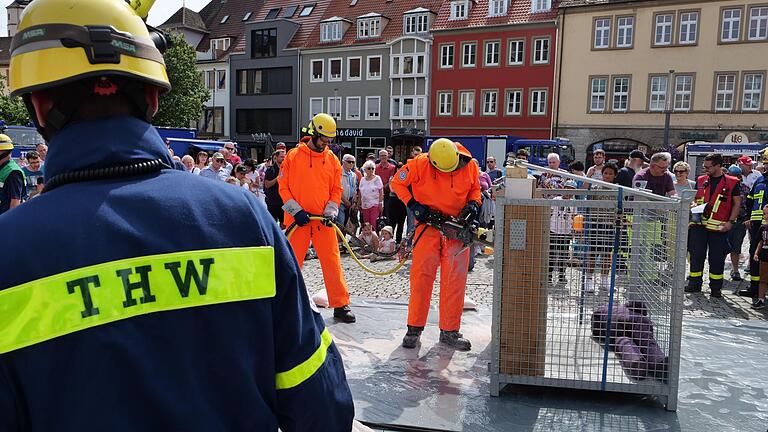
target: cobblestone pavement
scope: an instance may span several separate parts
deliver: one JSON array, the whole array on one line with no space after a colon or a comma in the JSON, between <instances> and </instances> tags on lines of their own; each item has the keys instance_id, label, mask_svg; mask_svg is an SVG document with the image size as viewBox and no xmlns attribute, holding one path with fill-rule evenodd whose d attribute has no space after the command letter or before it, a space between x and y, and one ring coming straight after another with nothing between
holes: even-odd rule
<instances>
[{"instance_id":1,"label":"cobblestone pavement","mask_svg":"<svg viewBox=\"0 0 768 432\"><path fill-rule=\"evenodd\" d=\"M735 282L727 279L723 287L723 299L709 299L706 277L703 293L685 294L684 309L684 317L751 320L768 320L767 310L757 311L750 308L751 299L734 295L735 290L748 288L749 281ZM410 261L395 274L385 277L374 276L364 271L347 255L342 255L342 266L348 282L350 293L353 297L359 297L408 301ZM474 271L468 275L467 288L467 296L483 308L492 306L493 288L493 256L482 256L477 258ZM320 266L317 259L305 260L303 272L304 277L311 294L324 288ZM370 263L364 260L369 267L381 270L392 268L396 263L392 261ZM439 292L439 272L432 297L436 298ZM725 274L729 279L731 265L727 262ZM742 277L750 278L742 272Z\"/></svg>"}]
</instances>

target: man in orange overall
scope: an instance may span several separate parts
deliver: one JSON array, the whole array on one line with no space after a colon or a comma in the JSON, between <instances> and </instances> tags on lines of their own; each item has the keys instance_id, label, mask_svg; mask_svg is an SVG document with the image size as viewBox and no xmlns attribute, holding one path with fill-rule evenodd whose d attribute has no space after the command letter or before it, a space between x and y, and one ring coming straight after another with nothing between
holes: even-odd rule
<instances>
[{"instance_id":1,"label":"man in orange overall","mask_svg":"<svg viewBox=\"0 0 768 432\"><path fill-rule=\"evenodd\" d=\"M336 135L336 122L329 114L321 113L313 117L305 131L308 136L304 137L297 147L288 152L281 166L278 182L280 195L284 202L285 224L289 227L294 221L298 226L293 232L289 240L301 268L311 241L319 258L329 301L329 307L334 307L334 317L345 323L352 323L356 321L355 315L351 312L348 288L342 271L336 231L333 225L329 226L318 220L310 220L309 215L321 215L333 221L337 217L343 189L340 181L342 168L338 159L327 147Z\"/></svg>"},{"instance_id":2,"label":"man in orange overall","mask_svg":"<svg viewBox=\"0 0 768 432\"><path fill-rule=\"evenodd\" d=\"M471 223L480 212L481 195L479 181L479 166L471 161L472 156L464 147L442 137L432 144L428 154L421 154L410 160L395 176L391 183L391 188L413 213L418 223L414 236L413 259L410 276L410 294L408 316L408 329L401 346L414 349L418 342L427 320L431 296L438 266L441 272L439 310L440 342L464 351L471 349L471 343L459 333L467 277L470 248L465 247L461 241L444 237L436 228L424 224L429 218L431 212L439 212L446 216L458 217L462 222Z\"/></svg>"}]
</instances>

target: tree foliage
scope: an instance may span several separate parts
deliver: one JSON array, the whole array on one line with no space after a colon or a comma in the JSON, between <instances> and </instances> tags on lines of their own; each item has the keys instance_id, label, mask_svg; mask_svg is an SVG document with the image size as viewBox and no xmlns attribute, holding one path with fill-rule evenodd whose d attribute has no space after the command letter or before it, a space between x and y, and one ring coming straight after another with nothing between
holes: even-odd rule
<instances>
[{"instance_id":1,"label":"tree foliage","mask_svg":"<svg viewBox=\"0 0 768 432\"><path fill-rule=\"evenodd\" d=\"M7 125L27 125L30 121L25 105L20 97L11 97L6 90L5 84L6 82L6 77L0 73L0 120L4 120Z\"/></svg>"},{"instance_id":2,"label":"tree foliage","mask_svg":"<svg viewBox=\"0 0 768 432\"><path fill-rule=\"evenodd\" d=\"M156 126L189 127L191 122L201 119L204 102L210 98L210 94L201 81L196 68L196 50L186 42L181 34L170 34L172 45L165 53L164 57L169 78L172 87L171 91L161 96L159 110L153 121Z\"/></svg>"}]
</instances>

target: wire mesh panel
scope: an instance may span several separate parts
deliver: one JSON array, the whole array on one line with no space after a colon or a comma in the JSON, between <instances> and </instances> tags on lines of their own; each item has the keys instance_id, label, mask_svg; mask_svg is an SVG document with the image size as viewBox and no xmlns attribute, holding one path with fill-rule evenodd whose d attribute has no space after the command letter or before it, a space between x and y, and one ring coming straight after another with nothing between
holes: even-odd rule
<instances>
[{"instance_id":1,"label":"wire mesh panel","mask_svg":"<svg viewBox=\"0 0 768 432\"><path fill-rule=\"evenodd\" d=\"M492 394L496 395L505 384L524 384L645 394L662 396L670 410L676 409L677 381L682 314L682 285L684 281L688 204L679 201L603 184L586 190L558 189L539 190L540 197L532 199L499 199L497 203L496 270L494 285L494 351L491 380Z\"/></svg>"}]
</instances>

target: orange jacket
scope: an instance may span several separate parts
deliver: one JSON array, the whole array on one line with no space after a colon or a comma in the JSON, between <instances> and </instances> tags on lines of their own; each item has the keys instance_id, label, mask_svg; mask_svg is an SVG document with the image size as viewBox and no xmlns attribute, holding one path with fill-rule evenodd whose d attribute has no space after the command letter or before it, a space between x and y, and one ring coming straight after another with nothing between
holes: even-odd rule
<instances>
[{"instance_id":1,"label":"orange jacket","mask_svg":"<svg viewBox=\"0 0 768 432\"><path fill-rule=\"evenodd\" d=\"M407 164L398 171L391 183L391 190L406 204L413 198L420 203L432 209L437 210L446 215L457 217L464 206L472 200L481 205L481 193L479 181L479 168L477 164L471 161L464 166L450 173L444 173L431 166L427 154L422 154L413 159L409 160Z\"/></svg>"},{"instance_id":2,"label":"orange jacket","mask_svg":"<svg viewBox=\"0 0 768 432\"><path fill-rule=\"evenodd\" d=\"M342 197L341 174L342 168L337 157L327 148L321 153L312 151L304 142L300 142L297 147L288 152L281 166L278 180L279 188L279 193L284 202L295 200L308 214L322 215L327 203L332 201L339 205Z\"/></svg>"}]
</instances>

